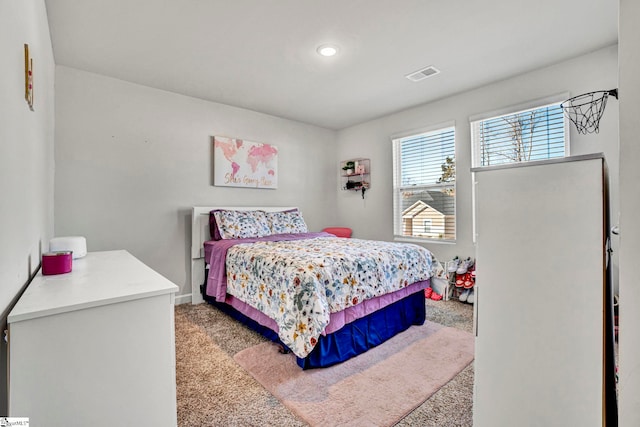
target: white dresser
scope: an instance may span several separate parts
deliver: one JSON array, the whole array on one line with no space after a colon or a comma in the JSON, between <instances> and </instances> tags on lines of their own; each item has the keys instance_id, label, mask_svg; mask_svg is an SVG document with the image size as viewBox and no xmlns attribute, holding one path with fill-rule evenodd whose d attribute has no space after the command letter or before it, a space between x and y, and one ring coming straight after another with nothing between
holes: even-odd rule
<instances>
[{"instance_id":1,"label":"white dresser","mask_svg":"<svg viewBox=\"0 0 640 427\"><path fill-rule=\"evenodd\" d=\"M176 426L174 299L178 287L124 250L88 253L84 258L73 260L72 273L48 276L37 275L9 314L9 415L15 417L29 417L31 426Z\"/></svg>"},{"instance_id":2,"label":"white dresser","mask_svg":"<svg viewBox=\"0 0 640 427\"><path fill-rule=\"evenodd\" d=\"M607 269L608 202L606 165L601 153L507 166L475 169L476 191L477 266L476 301L477 327L473 415L474 427L546 426L617 426L612 303L612 292Z\"/></svg>"}]
</instances>

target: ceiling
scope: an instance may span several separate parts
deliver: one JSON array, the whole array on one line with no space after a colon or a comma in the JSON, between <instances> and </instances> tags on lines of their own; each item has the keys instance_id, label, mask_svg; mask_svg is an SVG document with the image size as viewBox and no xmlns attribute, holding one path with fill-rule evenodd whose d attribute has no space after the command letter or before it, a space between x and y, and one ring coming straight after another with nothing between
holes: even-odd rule
<instances>
[{"instance_id":1,"label":"ceiling","mask_svg":"<svg viewBox=\"0 0 640 427\"><path fill-rule=\"evenodd\" d=\"M223 0L46 0L47 10L56 64L75 68L160 89L333 129L340 129L477 87L617 43L618 0ZM419 82L411 82L404 76L427 66L434 66L442 72ZM326 59L315 52L322 43L333 43L339 47L338 55Z\"/></svg>"}]
</instances>

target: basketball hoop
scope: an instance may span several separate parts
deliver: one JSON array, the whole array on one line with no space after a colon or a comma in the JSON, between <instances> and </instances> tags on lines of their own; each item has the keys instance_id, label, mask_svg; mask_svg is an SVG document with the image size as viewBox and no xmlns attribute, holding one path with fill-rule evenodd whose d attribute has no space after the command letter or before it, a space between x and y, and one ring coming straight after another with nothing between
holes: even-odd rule
<instances>
[{"instance_id":1,"label":"basketball hoop","mask_svg":"<svg viewBox=\"0 0 640 427\"><path fill-rule=\"evenodd\" d=\"M607 101L609 95L614 96L617 100L618 96L618 89L596 91L587 93L570 98L565 101L560 105L566 115L575 125L579 133L585 134L590 133L599 133L599 123L605 108Z\"/></svg>"}]
</instances>

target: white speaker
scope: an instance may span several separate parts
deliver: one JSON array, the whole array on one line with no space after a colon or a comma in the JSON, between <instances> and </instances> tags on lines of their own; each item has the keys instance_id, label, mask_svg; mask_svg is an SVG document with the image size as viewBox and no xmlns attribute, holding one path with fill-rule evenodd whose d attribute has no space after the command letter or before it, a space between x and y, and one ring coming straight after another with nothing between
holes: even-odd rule
<instances>
[{"instance_id":1,"label":"white speaker","mask_svg":"<svg viewBox=\"0 0 640 427\"><path fill-rule=\"evenodd\" d=\"M84 257L87 253L86 241L85 237L79 236L69 236L65 237L55 237L50 240L49 245L49 252L68 251L72 251L72 258L76 259Z\"/></svg>"}]
</instances>

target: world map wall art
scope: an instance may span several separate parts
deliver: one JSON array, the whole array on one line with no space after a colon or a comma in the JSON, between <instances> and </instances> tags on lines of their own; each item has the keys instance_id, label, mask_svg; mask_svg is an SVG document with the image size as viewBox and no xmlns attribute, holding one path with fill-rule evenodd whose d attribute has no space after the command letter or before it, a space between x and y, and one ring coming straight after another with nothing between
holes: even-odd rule
<instances>
[{"instance_id":1,"label":"world map wall art","mask_svg":"<svg viewBox=\"0 0 640 427\"><path fill-rule=\"evenodd\" d=\"M213 140L214 148L214 185L221 186L258 188L277 189L277 165L278 151L276 147L268 144L227 137L214 136Z\"/></svg>"}]
</instances>

